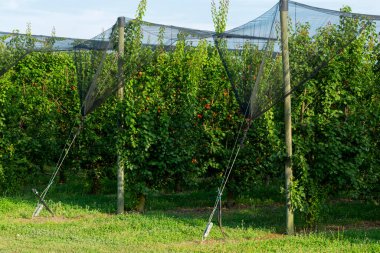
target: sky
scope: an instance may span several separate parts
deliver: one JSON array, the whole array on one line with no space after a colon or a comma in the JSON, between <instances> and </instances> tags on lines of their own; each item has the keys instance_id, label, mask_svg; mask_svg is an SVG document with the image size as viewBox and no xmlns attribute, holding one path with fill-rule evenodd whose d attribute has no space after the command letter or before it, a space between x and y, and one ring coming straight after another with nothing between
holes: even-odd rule
<instances>
[{"instance_id":1,"label":"sky","mask_svg":"<svg viewBox=\"0 0 380 253\"><path fill-rule=\"evenodd\" d=\"M0 31L10 32L16 29L24 33L28 24L31 24L32 33L38 35L50 35L54 26L56 32L56 36L87 39L93 37L112 26L116 21L117 17L122 16L134 18L139 0L66 0L62 1L52 0L0 0ZM149 0L144 20L155 23L207 30L214 30L211 15L211 0ZM279 0L230 0L230 5L227 25L227 29L239 26L259 16L276 4ZM347 5L351 7L353 12L380 15L380 0L298 0L298 2L313 6L335 10L339 10L342 6Z\"/></svg>"}]
</instances>

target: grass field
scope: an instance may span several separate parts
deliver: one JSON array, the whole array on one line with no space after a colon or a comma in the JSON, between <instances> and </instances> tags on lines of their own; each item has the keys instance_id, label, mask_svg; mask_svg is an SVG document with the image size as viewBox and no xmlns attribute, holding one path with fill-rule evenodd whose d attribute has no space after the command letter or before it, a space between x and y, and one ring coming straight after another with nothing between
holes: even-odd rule
<instances>
[{"instance_id":1,"label":"grass field","mask_svg":"<svg viewBox=\"0 0 380 253\"><path fill-rule=\"evenodd\" d=\"M148 197L147 210L144 214L130 213L123 215L114 215L116 199L114 195L87 195L79 192L74 193L59 185L47 198L56 215L52 218L46 210L41 213L41 217L30 219L37 202L31 193L20 196L0 198L0 252L7 252L380 252L380 207L372 204L348 201L334 201L327 205L318 232L309 232L304 229L299 215L296 216L297 236L284 236L285 211L280 201L281 197L275 189L262 189L257 191L257 198L242 199L236 208L223 210L223 228L228 237L224 238L218 227L214 226L207 240L201 244L201 239L215 194L209 193L156 194Z\"/></svg>"}]
</instances>

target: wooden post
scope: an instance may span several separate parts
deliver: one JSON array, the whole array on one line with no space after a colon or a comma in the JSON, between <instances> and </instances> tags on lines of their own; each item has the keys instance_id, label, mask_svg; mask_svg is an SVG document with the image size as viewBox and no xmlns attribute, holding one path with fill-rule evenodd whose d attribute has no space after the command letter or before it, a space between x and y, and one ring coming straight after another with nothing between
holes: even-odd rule
<instances>
[{"instance_id":1,"label":"wooden post","mask_svg":"<svg viewBox=\"0 0 380 253\"><path fill-rule=\"evenodd\" d=\"M288 0L280 0L280 11L281 33L282 55L283 68L284 90L285 97L284 104L284 112L285 134L285 138L286 150L287 158L285 162L285 175L286 197L286 229L288 235L294 235L294 214L292 208L289 189L290 187L293 175L292 168L291 160L292 154L292 136L291 109L291 98L290 93L291 89L290 80L289 55L288 46Z\"/></svg>"},{"instance_id":2,"label":"wooden post","mask_svg":"<svg viewBox=\"0 0 380 253\"><path fill-rule=\"evenodd\" d=\"M118 88L117 96L121 102L124 98L124 87L123 80L124 82L123 73L123 67L124 45L125 19L125 17L118 17L118 33L119 37L118 50L118 84L119 90ZM124 163L122 162L121 153L118 149L117 168L117 214L124 214L124 195L125 191L124 186ZM120 127L121 128L123 127L123 123L121 121ZM121 116L121 120L124 118Z\"/></svg>"}]
</instances>

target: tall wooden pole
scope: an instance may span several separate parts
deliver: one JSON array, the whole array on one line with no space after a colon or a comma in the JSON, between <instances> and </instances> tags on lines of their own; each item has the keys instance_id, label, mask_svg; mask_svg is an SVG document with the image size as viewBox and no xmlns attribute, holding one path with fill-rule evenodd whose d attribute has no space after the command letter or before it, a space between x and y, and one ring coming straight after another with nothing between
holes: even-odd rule
<instances>
[{"instance_id":1,"label":"tall wooden pole","mask_svg":"<svg viewBox=\"0 0 380 253\"><path fill-rule=\"evenodd\" d=\"M291 160L292 154L292 136L291 109L291 98L290 93L291 89L290 80L289 55L288 44L288 0L280 0L280 12L281 32L282 54L283 69L284 89L285 98L284 103L284 114L285 134L285 138L286 150L287 158L285 164L286 207L286 227L288 235L294 235L294 214L292 208L290 196L290 187L293 175L292 168Z\"/></svg>"},{"instance_id":2,"label":"tall wooden pole","mask_svg":"<svg viewBox=\"0 0 380 253\"><path fill-rule=\"evenodd\" d=\"M125 21L125 17L118 17L118 32L119 36L118 51L118 87L119 87L117 95L120 101L124 100L123 69L124 43ZM125 193L124 186L124 163L122 162L121 153L118 149L117 168L117 214L124 214L124 191ZM123 124L121 121L120 127L123 128Z\"/></svg>"}]
</instances>

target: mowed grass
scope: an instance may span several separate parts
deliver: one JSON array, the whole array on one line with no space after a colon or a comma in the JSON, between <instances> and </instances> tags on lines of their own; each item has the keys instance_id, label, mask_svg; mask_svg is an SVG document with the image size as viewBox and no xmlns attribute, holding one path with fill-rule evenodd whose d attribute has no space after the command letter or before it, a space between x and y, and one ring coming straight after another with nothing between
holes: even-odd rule
<instances>
[{"instance_id":1,"label":"mowed grass","mask_svg":"<svg viewBox=\"0 0 380 253\"><path fill-rule=\"evenodd\" d=\"M218 226L214 226L207 240L202 243L201 238L216 194L211 193L152 194L148 197L147 210L144 214L130 213L119 215L114 215L116 199L114 195L87 195L82 192L67 192L63 186L58 186L47 198L49 204L56 214L53 218L45 209L38 218L30 218L37 202L32 194L26 194L22 196L0 198L0 252L7 252L380 252L380 207L373 204L345 201L332 202L327 205L318 232L306 231L299 215L296 216L297 236L284 236L285 210L280 201L281 197L274 189L262 189L262 195L259 190L257 197L250 199L241 199L236 208L223 210L223 228L227 236L223 236Z\"/></svg>"}]
</instances>

